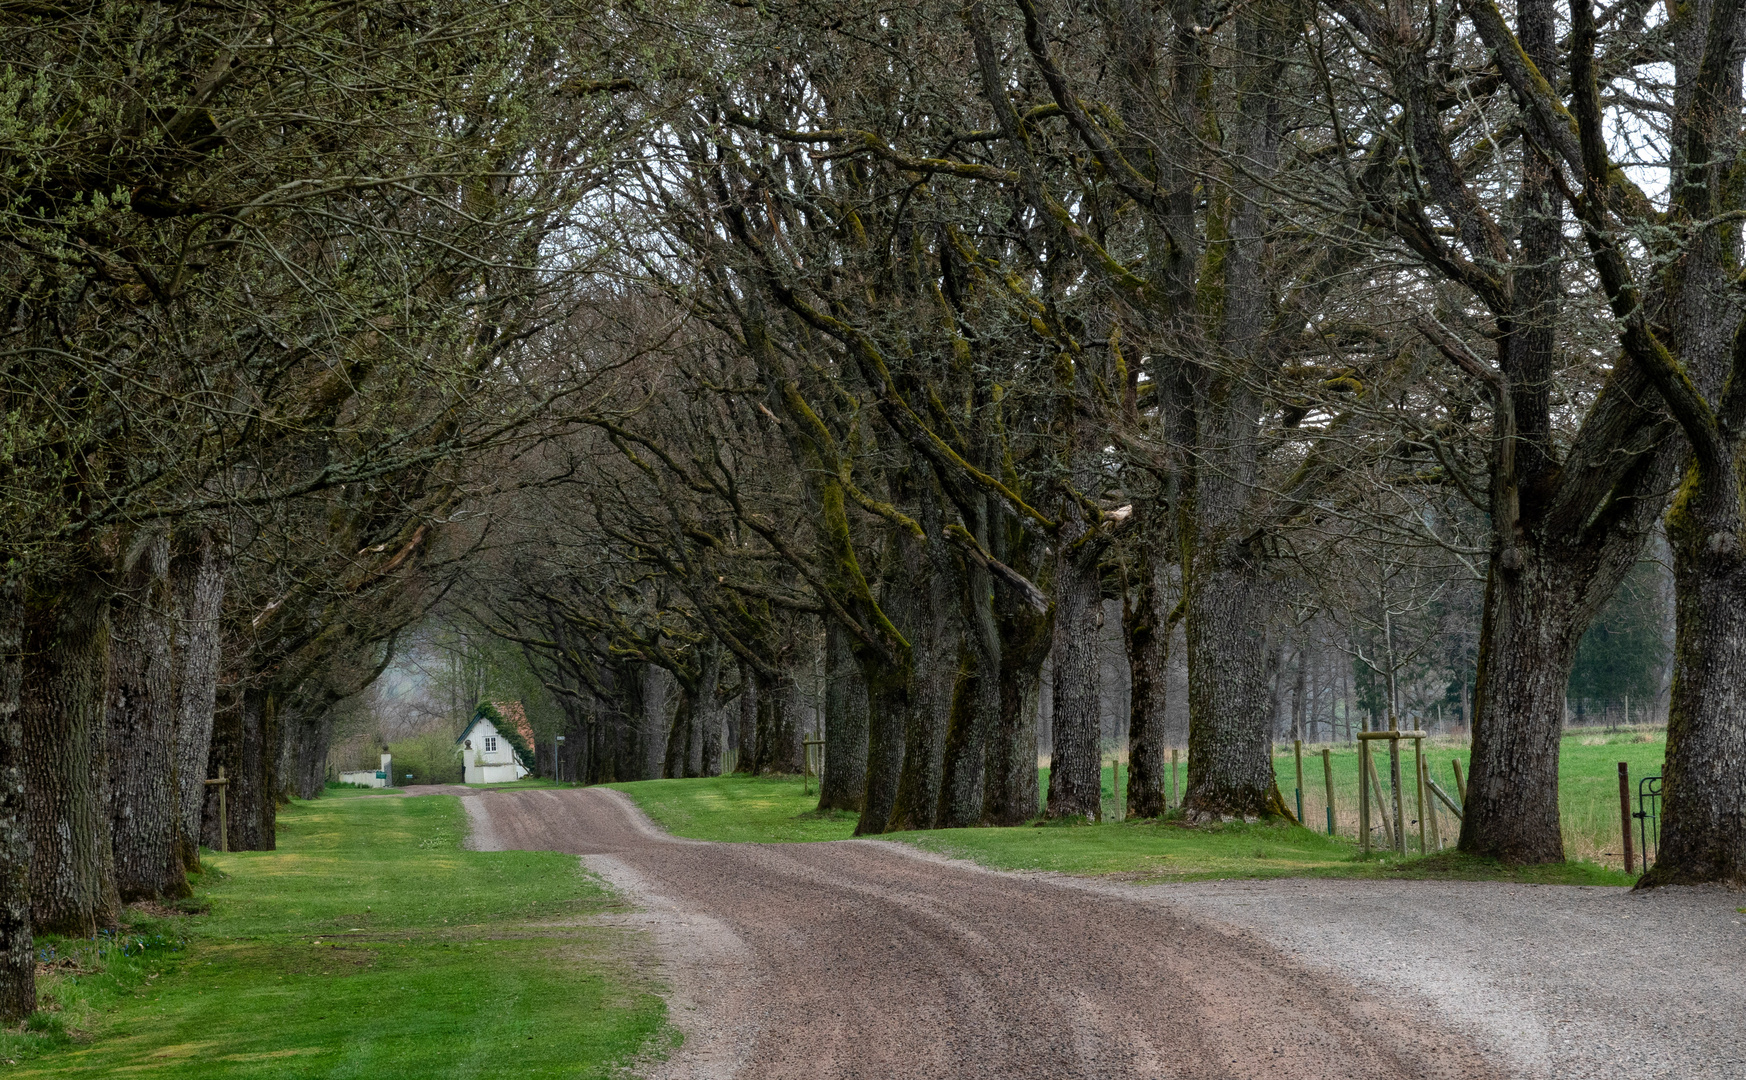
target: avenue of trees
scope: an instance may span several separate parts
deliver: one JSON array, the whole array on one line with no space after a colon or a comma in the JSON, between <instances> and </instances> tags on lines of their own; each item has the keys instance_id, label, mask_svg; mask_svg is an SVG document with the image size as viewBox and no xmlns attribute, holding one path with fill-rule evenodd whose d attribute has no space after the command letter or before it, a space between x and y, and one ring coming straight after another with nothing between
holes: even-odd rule
<instances>
[{"instance_id":1,"label":"avenue of trees","mask_svg":"<svg viewBox=\"0 0 1746 1080\"><path fill-rule=\"evenodd\" d=\"M278 804L321 788L336 734L355 733L355 699L400 657L450 658L452 693L470 711L488 658L542 697L542 770L585 781L795 771L815 730L827 745L820 806L859 813L858 833L1097 816L1112 694L1106 642L1118 639L1131 817L1163 814L1170 746L1187 745L1186 821L1290 814L1272 777L1273 740L1436 721L1473 733L1462 849L1519 863L1561 861L1557 742L1570 713L1666 709L1663 835L1647 885L1746 879L1746 307L1741 297L1742 2L1463 0L927 0L881 9L826 0L617 4L604 0L176 4L28 1L0 13L0 300L0 1020L34 1010L32 932L94 934L134 899L175 900L220 825L208 780L225 770L231 846L270 849ZM1038 791L1039 716L1047 719L1048 784Z\"/></svg>"}]
</instances>

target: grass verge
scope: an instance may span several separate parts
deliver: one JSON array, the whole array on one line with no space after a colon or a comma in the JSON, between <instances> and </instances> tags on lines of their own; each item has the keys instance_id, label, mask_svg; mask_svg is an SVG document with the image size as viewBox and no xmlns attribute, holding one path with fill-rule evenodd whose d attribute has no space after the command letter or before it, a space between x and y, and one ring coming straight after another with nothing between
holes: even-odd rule
<instances>
[{"instance_id":1,"label":"grass verge","mask_svg":"<svg viewBox=\"0 0 1746 1080\"><path fill-rule=\"evenodd\" d=\"M623 930L592 924L590 917L618 909L612 896L569 856L554 853L462 851L466 820L456 798L338 799L294 804L279 816L279 851L209 856L193 907L210 904L206 915L131 912L125 933L94 942L43 940L43 956L58 966L41 980L45 1007L23 1031L0 1034L0 1057L19 1066L10 1075L37 1077L108 1076L266 1078L605 1077L664 1037L664 1005L637 968L642 942Z\"/></svg>"},{"instance_id":2,"label":"grass verge","mask_svg":"<svg viewBox=\"0 0 1746 1080\"><path fill-rule=\"evenodd\" d=\"M654 820L674 835L715 841L782 843L839 840L851 836L858 816L851 812L817 812L817 786L807 795L798 777L752 777L733 775L723 777L619 783L603 785L627 793Z\"/></svg>"},{"instance_id":3,"label":"grass verge","mask_svg":"<svg viewBox=\"0 0 1746 1080\"><path fill-rule=\"evenodd\" d=\"M1447 850L1427 857L1375 854L1363 858L1352 841L1283 823L1228 823L1190 827L1171 820L1087 824L1066 824L999 829L960 829L890 834L888 838L951 857L964 858L995 869L1051 871L1086 876L1114 876L1139 883L1238 878L1320 877L1381 879L1500 880L1539 884L1590 885L1630 885L1633 880L1621 872L1588 862L1569 862L1555 866L1513 867Z\"/></svg>"},{"instance_id":4,"label":"grass verge","mask_svg":"<svg viewBox=\"0 0 1746 1080\"><path fill-rule=\"evenodd\" d=\"M1630 885L1632 878L1592 861L1573 861L1558 866L1514 868L1449 851L1426 857L1360 856L1355 839L1284 824L1234 822L1197 828L1165 820L942 830L888 834L883 837L998 869L1051 871L1090 876L1114 875L1137 881L1301 877L1477 879L1573 885ZM608 785L629 795L654 820L676 836L728 842L809 842L839 840L853 835L854 813L817 814L815 794L804 793L799 778L733 776L715 778L634 782ZM1110 769L1104 768L1104 783L1110 789Z\"/></svg>"}]
</instances>

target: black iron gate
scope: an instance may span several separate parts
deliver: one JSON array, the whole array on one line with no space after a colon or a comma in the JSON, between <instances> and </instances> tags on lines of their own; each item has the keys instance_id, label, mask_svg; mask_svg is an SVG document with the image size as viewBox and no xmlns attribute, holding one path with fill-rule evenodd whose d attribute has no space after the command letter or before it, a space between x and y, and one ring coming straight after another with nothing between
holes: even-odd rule
<instances>
[{"instance_id":1,"label":"black iron gate","mask_svg":"<svg viewBox=\"0 0 1746 1080\"><path fill-rule=\"evenodd\" d=\"M1640 858L1645 869L1653 864L1654 854L1658 849L1659 833L1659 809L1661 798L1662 775L1640 778L1638 785L1638 809L1632 816L1638 820L1639 828Z\"/></svg>"}]
</instances>

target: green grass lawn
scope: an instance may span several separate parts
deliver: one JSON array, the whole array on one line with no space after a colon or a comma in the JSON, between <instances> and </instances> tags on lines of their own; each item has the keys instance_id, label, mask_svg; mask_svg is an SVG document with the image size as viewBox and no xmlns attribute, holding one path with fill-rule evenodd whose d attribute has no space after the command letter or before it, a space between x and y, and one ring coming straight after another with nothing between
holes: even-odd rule
<instances>
[{"instance_id":1,"label":"green grass lawn","mask_svg":"<svg viewBox=\"0 0 1746 1080\"><path fill-rule=\"evenodd\" d=\"M603 785L629 794L648 815L673 834L692 838L733 842L799 842L838 840L851 836L858 816L849 812L818 813L817 785L806 795L799 777L749 777L736 775L710 778L644 781Z\"/></svg>"},{"instance_id":2,"label":"green grass lawn","mask_svg":"<svg viewBox=\"0 0 1746 1080\"><path fill-rule=\"evenodd\" d=\"M40 980L47 1006L25 1033L0 1035L0 1058L19 1064L10 1075L38 1077L109 1076L267 1078L605 1077L666 1036L664 1005L640 969L644 942L627 931L591 924L590 916L617 910L615 899L565 854L521 852L479 853L460 850L467 819L454 797L333 799L294 804L279 815L279 851L210 856L195 901L210 904L208 915L151 918L132 913L128 932L103 942L43 941L61 970Z\"/></svg>"},{"instance_id":3,"label":"green grass lawn","mask_svg":"<svg viewBox=\"0 0 1746 1080\"><path fill-rule=\"evenodd\" d=\"M888 834L889 838L952 857L968 859L996 869L1052 871L1087 876L1116 876L1139 882L1184 881L1233 878L1324 877L1356 878L1491 879L1541 884L1628 885L1633 881L1621 872L1580 860L1554 866L1513 868L1447 851L1427 857L1410 855L1402 860L1379 852L1363 858L1352 841L1283 823L1226 823L1196 828L1165 820L1050 825L992 829L960 829Z\"/></svg>"},{"instance_id":4,"label":"green grass lawn","mask_svg":"<svg viewBox=\"0 0 1746 1080\"><path fill-rule=\"evenodd\" d=\"M1576 733L1564 739L1561 751L1561 797L1569 862L1557 867L1511 868L1445 851L1399 859L1380 852L1365 860L1358 853L1357 751L1346 745L1329 746L1334 775L1337 836L1326 836L1326 800L1319 746L1305 748L1305 815L1311 827L1237 822L1192 829L1171 821L1032 826L1004 829L969 829L890 834L888 838L993 867L1163 880L1286 876L1495 878L1538 883L1626 885L1618 844L1617 761L1629 761L1633 778L1659 772L1665 746L1662 732ZM710 779L649 781L609 785L629 794L653 819L678 836L732 842L806 842L845 839L853 833L855 814L817 814L815 794L805 794L798 778L730 776ZM1454 795L1450 758L1467 763L1466 745L1442 740L1425 747L1439 783ZM1289 744L1276 755L1275 765L1287 803L1295 803L1295 768ZM1410 845L1417 844L1410 750L1403 763ZM1102 770L1106 815L1117 807L1111 765ZM1452 846L1459 823L1444 810L1439 818L1445 844ZM1378 754L1379 775L1386 793L1388 770L1385 747ZM1124 795L1128 774L1124 764L1119 777ZM1046 791L1048 770L1042 769L1040 788Z\"/></svg>"}]
</instances>

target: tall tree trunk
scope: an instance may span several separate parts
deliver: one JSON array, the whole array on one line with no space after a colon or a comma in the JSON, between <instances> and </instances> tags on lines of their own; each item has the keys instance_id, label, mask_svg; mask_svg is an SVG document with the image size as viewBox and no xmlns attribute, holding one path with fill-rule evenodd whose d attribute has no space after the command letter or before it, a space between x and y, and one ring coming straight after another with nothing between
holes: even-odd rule
<instances>
[{"instance_id":1,"label":"tall tree trunk","mask_svg":"<svg viewBox=\"0 0 1746 1080\"><path fill-rule=\"evenodd\" d=\"M722 664L722 647L718 641L712 639L705 647L697 706L699 712L700 736L698 775L712 777L721 775L724 745L724 715L719 695Z\"/></svg>"},{"instance_id":2,"label":"tall tree trunk","mask_svg":"<svg viewBox=\"0 0 1746 1080\"><path fill-rule=\"evenodd\" d=\"M173 760L175 699L173 690L171 636L172 602L169 575L170 545L167 533L143 535L136 543L132 565L123 568L123 588L112 611L107 710L110 770L110 817L118 893L123 901L181 897L189 891L178 849L179 809Z\"/></svg>"},{"instance_id":3,"label":"tall tree trunk","mask_svg":"<svg viewBox=\"0 0 1746 1080\"><path fill-rule=\"evenodd\" d=\"M689 699L687 710L686 739L687 748L683 769L684 777L695 778L705 775L703 771L705 730L709 718L714 716L714 687L712 682L705 690L695 685L688 693Z\"/></svg>"},{"instance_id":4,"label":"tall tree trunk","mask_svg":"<svg viewBox=\"0 0 1746 1080\"><path fill-rule=\"evenodd\" d=\"M36 1009L35 960L31 918L30 862L31 858L20 699L23 669L24 621L23 588L18 578L10 573L0 576L0 1022L8 1025L20 1022Z\"/></svg>"},{"instance_id":5,"label":"tall tree trunk","mask_svg":"<svg viewBox=\"0 0 1746 1080\"><path fill-rule=\"evenodd\" d=\"M234 695L215 716L210 771L216 777L219 765L225 767L228 783L225 798L228 838L231 851L274 850L277 803L274 772L278 743L277 703L271 688L249 687ZM210 789L204 834L208 846L217 847L217 791Z\"/></svg>"},{"instance_id":6,"label":"tall tree trunk","mask_svg":"<svg viewBox=\"0 0 1746 1080\"><path fill-rule=\"evenodd\" d=\"M1165 706L1170 633L1165 589L1161 588L1165 564L1152 537L1143 535L1138 585L1130 605L1124 613L1124 627L1130 670L1129 777L1125 814L1131 818L1157 818L1167 811L1165 759L1166 755ZM1151 533L1159 528L1148 516L1135 524Z\"/></svg>"},{"instance_id":7,"label":"tall tree trunk","mask_svg":"<svg viewBox=\"0 0 1746 1080\"><path fill-rule=\"evenodd\" d=\"M1691 884L1715 881L1746 885L1746 555L1741 547L1746 531L1740 508L1746 500L1736 476L1699 477L1684 490L1668 519L1675 568L1676 636L1663 781L1662 830L1655 863L1643 879L1646 885ZM1736 463L1744 456L1736 446Z\"/></svg>"},{"instance_id":8,"label":"tall tree trunk","mask_svg":"<svg viewBox=\"0 0 1746 1080\"><path fill-rule=\"evenodd\" d=\"M1264 593L1257 566L1247 557L1208 553L1207 564L1189 575L1186 611L1190 718L1187 786L1182 799L1185 811L1194 819L1289 815L1276 785L1271 758L1272 703L1266 676Z\"/></svg>"},{"instance_id":9,"label":"tall tree trunk","mask_svg":"<svg viewBox=\"0 0 1746 1080\"><path fill-rule=\"evenodd\" d=\"M915 544L908 558L919 563L915 577L907 583L903 605L893 607L894 618L914 645L913 670L914 691L904 733L903 759L888 831L934 828L939 805L946 743L954 692L960 676L960 643L963 625L957 602L965 581L956 557L942 540ZM917 518L928 537L943 535L942 494L931 470L918 465L913 474L923 480L912 492Z\"/></svg>"},{"instance_id":10,"label":"tall tree trunk","mask_svg":"<svg viewBox=\"0 0 1746 1080\"><path fill-rule=\"evenodd\" d=\"M757 723L759 711L758 694L758 681L751 663L740 661L740 687L737 721L737 738L738 744L735 771L739 773L754 774L756 770L757 744Z\"/></svg>"},{"instance_id":11,"label":"tall tree trunk","mask_svg":"<svg viewBox=\"0 0 1746 1080\"><path fill-rule=\"evenodd\" d=\"M662 778L683 778L691 753L693 694L682 686L679 691L679 699L667 734L661 774Z\"/></svg>"},{"instance_id":12,"label":"tall tree trunk","mask_svg":"<svg viewBox=\"0 0 1746 1080\"><path fill-rule=\"evenodd\" d=\"M180 858L187 870L198 870L203 806L207 792L204 781L210 753L221 649L221 623L226 563L222 550L212 534L203 530L173 552L170 571L175 614L172 630L174 673L174 762L180 818L176 836Z\"/></svg>"},{"instance_id":13,"label":"tall tree trunk","mask_svg":"<svg viewBox=\"0 0 1746 1080\"><path fill-rule=\"evenodd\" d=\"M107 801L107 742L105 712L110 629L108 611L111 590L95 568L86 567L53 584L39 583L27 595L21 707L32 852L31 865L32 920L36 931L84 938L116 923L120 900L115 888Z\"/></svg>"},{"instance_id":14,"label":"tall tree trunk","mask_svg":"<svg viewBox=\"0 0 1746 1080\"><path fill-rule=\"evenodd\" d=\"M987 566L970 560L963 569L964 588L961 603L964 617L959 662L960 675L954 688L946 739L939 808L936 817L939 828L971 827L980 821L986 796L987 739L997 724L1000 707L1000 634L994 603L996 585ZM976 521L978 542L986 545L986 526Z\"/></svg>"},{"instance_id":15,"label":"tall tree trunk","mask_svg":"<svg viewBox=\"0 0 1746 1080\"><path fill-rule=\"evenodd\" d=\"M824 729L825 757L818 809L860 811L865 794L868 753L868 698L865 684L845 633L834 620L828 620L825 628L826 674Z\"/></svg>"},{"instance_id":16,"label":"tall tree trunk","mask_svg":"<svg viewBox=\"0 0 1746 1080\"><path fill-rule=\"evenodd\" d=\"M868 745L865 795L854 835L870 835L888 831L895 815L905 763L906 739L915 709L923 708L919 654L926 646L917 640L924 625L930 564L925 541L897 529L888 535L881 557L881 607L904 636L907 647L891 647L881 650L859 640L851 645L868 692Z\"/></svg>"},{"instance_id":17,"label":"tall tree trunk","mask_svg":"<svg viewBox=\"0 0 1746 1080\"><path fill-rule=\"evenodd\" d=\"M1675 72L1674 182L1675 213L1683 225L1708 222L1685 235L1678 285L1667 317L1679 342L1675 352L1712 410L1705 455L1692 454L1666 523L1674 562L1676 629L1672 683L1669 689L1660 845L1643 884L1746 883L1746 603L1746 442L1741 436L1746 419L1746 323L1739 294L1740 199L1736 180L1742 89L1739 59L1742 20L1737 10L1723 37L1716 37L1714 0L1694 0L1670 16ZM1703 70L1716 64L1710 48L1720 48L1725 82L1700 91Z\"/></svg>"},{"instance_id":18,"label":"tall tree trunk","mask_svg":"<svg viewBox=\"0 0 1746 1080\"><path fill-rule=\"evenodd\" d=\"M952 693L939 802L935 820L936 828L962 828L977 825L981 819L986 789L987 733L995 727L1000 707L999 665L998 656L970 645L971 631L960 649L957 681Z\"/></svg>"},{"instance_id":19,"label":"tall tree trunk","mask_svg":"<svg viewBox=\"0 0 1746 1080\"><path fill-rule=\"evenodd\" d=\"M903 666L869 663L863 660L863 676L868 686L868 762L864 800L855 831L857 836L886 832L897 797L898 783L903 764L905 731L909 714L915 706L913 674Z\"/></svg>"},{"instance_id":20,"label":"tall tree trunk","mask_svg":"<svg viewBox=\"0 0 1746 1080\"><path fill-rule=\"evenodd\" d=\"M668 704L670 676L664 669L652 664L641 665L640 680L642 686L641 707L634 715L638 720L638 744L640 751L639 759L634 766L634 779L656 779L664 775L663 769L668 731Z\"/></svg>"},{"instance_id":21,"label":"tall tree trunk","mask_svg":"<svg viewBox=\"0 0 1746 1080\"><path fill-rule=\"evenodd\" d=\"M296 790L297 767L304 742L313 736L306 730L313 722L308 702L300 694L286 693L279 696L276 702L276 738L271 748L273 765L271 771L270 796L277 806L288 805Z\"/></svg>"},{"instance_id":22,"label":"tall tree trunk","mask_svg":"<svg viewBox=\"0 0 1746 1080\"><path fill-rule=\"evenodd\" d=\"M1568 678L1587 619L1581 611L1581 597L1570 593L1556 565L1529 552L1516 572L1504 570L1495 558L1488 579L1481 634L1474 729L1460 848L1523 864L1563 861L1564 853L1558 802L1558 757Z\"/></svg>"},{"instance_id":23,"label":"tall tree trunk","mask_svg":"<svg viewBox=\"0 0 1746 1080\"><path fill-rule=\"evenodd\" d=\"M331 704L322 704L318 709L302 718L297 727L286 788L300 799L309 800L319 798L325 786L327 775L327 759L332 740L333 720Z\"/></svg>"},{"instance_id":24,"label":"tall tree trunk","mask_svg":"<svg viewBox=\"0 0 1746 1080\"><path fill-rule=\"evenodd\" d=\"M773 675L755 674L757 707L756 730L756 772L762 774L798 775L801 771L801 762L798 757L801 736L794 699L795 681L786 672Z\"/></svg>"},{"instance_id":25,"label":"tall tree trunk","mask_svg":"<svg viewBox=\"0 0 1746 1080\"><path fill-rule=\"evenodd\" d=\"M1040 803L1037 724L1041 670L1052 644L1054 607L1041 613L1005 589L997 599L1000 639L999 701L994 724L988 743L982 824L1008 826L1021 824L1038 815Z\"/></svg>"},{"instance_id":26,"label":"tall tree trunk","mask_svg":"<svg viewBox=\"0 0 1746 1080\"><path fill-rule=\"evenodd\" d=\"M1101 772L1100 631L1102 604L1099 564L1102 546L1082 522L1076 529L1064 525L1059 536L1055 580L1056 608L1052 655L1053 706L1051 716L1052 749L1046 814L1051 818L1083 817L1093 821L1101 819ZM1068 515L1075 518L1083 512L1074 505Z\"/></svg>"}]
</instances>

